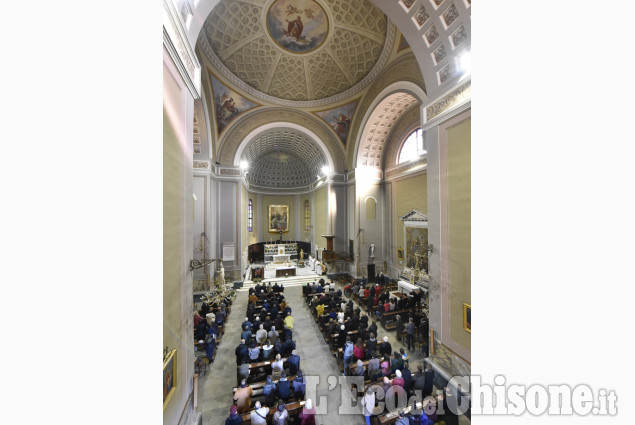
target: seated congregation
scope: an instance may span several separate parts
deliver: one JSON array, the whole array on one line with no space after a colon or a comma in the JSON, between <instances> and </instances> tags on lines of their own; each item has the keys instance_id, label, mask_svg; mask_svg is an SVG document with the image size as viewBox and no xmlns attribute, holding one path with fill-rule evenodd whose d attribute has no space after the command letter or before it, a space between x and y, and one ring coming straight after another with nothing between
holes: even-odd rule
<instances>
[{"instance_id":1,"label":"seated congregation","mask_svg":"<svg viewBox=\"0 0 635 425\"><path fill-rule=\"evenodd\" d=\"M264 424L271 420L277 424L286 424L290 417L299 417L305 425L314 424L315 411L310 400L304 401L305 391L305 384L293 335L294 320L291 307L283 297L284 287L276 285L258 285L249 289L249 301L245 319L241 325L241 341L235 350L237 369L237 387L233 391L234 406L230 409L230 415L226 420L226 424L250 423L255 424Z\"/></svg>"}]
</instances>

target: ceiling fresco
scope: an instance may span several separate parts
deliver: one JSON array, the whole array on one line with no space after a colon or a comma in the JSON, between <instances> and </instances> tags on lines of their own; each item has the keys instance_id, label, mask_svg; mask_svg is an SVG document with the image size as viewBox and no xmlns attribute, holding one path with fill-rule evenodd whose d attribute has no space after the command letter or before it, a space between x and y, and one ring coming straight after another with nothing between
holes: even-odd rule
<instances>
[{"instance_id":1,"label":"ceiling fresco","mask_svg":"<svg viewBox=\"0 0 635 425\"><path fill-rule=\"evenodd\" d=\"M395 28L381 11L366 0L222 0L205 21L199 40L201 49L221 75L258 100L289 106L283 102L301 102L297 106L316 106L313 102L321 100L333 100L329 103L341 102L340 94L350 97L367 85L387 61L395 41Z\"/></svg>"}]
</instances>

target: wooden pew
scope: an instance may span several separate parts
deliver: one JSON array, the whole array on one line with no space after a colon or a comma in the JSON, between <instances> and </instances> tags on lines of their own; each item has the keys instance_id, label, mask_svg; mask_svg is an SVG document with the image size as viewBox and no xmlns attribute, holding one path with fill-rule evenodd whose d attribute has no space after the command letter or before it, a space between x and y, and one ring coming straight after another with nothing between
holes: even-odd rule
<instances>
[{"instance_id":1,"label":"wooden pew","mask_svg":"<svg viewBox=\"0 0 635 425\"><path fill-rule=\"evenodd\" d=\"M333 347L335 343L335 337L336 339L339 335L339 331L338 333L332 334L330 335L329 342L329 347ZM358 330L355 330L350 332L347 334L350 336L356 335L358 332ZM353 338L351 338L351 341L353 341Z\"/></svg>"},{"instance_id":2,"label":"wooden pew","mask_svg":"<svg viewBox=\"0 0 635 425\"><path fill-rule=\"evenodd\" d=\"M401 316L407 318L408 313L409 313L413 310L411 309L405 309L401 310L395 310L383 313L381 319L381 323L382 327L387 330L391 330L395 328L397 326L388 326L386 321L395 319L396 321L396 316L399 315L403 315Z\"/></svg>"},{"instance_id":3,"label":"wooden pew","mask_svg":"<svg viewBox=\"0 0 635 425\"><path fill-rule=\"evenodd\" d=\"M290 417L294 416L294 417L301 413L302 410L305 403L305 401L301 401L299 402L287 403L286 408L288 412ZM244 425L251 425L251 415L250 417L251 412L248 412L241 415ZM276 409L270 408L267 417L268 421L272 421L271 420Z\"/></svg>"},{"instance_id":4,"label":"wooden pew","mask_svg":"<svg viewBox=\"0 0 635 425\"><path fill-rule=\"evenodd\" d=\"M264 381L257 382L247 385L252 388L254 396L263 394L263 389L266 384L266 380ZM291 375L286 377L291 383L296 377L296 375ZM232 390L232 394L233 394L240 388L238 387L234 387ZM272 382L277 384L279 380L272 380Z\"/></svg>"}]
</instances>

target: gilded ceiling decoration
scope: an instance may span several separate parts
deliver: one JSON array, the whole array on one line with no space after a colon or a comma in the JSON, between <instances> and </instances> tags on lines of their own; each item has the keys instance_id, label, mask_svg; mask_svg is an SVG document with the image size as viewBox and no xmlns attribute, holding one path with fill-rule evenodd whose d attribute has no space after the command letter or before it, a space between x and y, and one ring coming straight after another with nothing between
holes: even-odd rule
<instances>
[{"instance_id":1,"label":"gilded ceiling decoration","mask_svg":"<svg viewBox=\"0 0 635 425\"><path fill-rule=\"evenodd\" d=\"M286 106L314 107L336 103L354 95L368 85L386 63L395 40L395 27L389 23L385 15L368 0L221 0L206 20L199 41L199 46L219 73L237 87L258 100Z\"/></svg>"}]
</instances>

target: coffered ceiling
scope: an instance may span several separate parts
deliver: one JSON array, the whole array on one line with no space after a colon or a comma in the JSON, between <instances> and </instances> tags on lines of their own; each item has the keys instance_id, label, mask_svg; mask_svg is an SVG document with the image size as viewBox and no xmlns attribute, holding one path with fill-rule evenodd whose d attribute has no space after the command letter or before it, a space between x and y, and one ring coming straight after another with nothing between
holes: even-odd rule
<instances>
[{"instance_id":1,"label":"coffered ceiling","mask_svg":"<svg viewBox=\"0 0 635 425\"><path fill-rule=\"evenodd\" d=\"M369 84L388 59L395 37L395 29L384 14L367 0L222 0L214 9L205 22L199 40L199 45L210 61L226 79L250 95L262 101L290 106L309 106L324 105L351 96ZM300 21L299 29L293 25Z\"/></svg>"}]
</instances>

